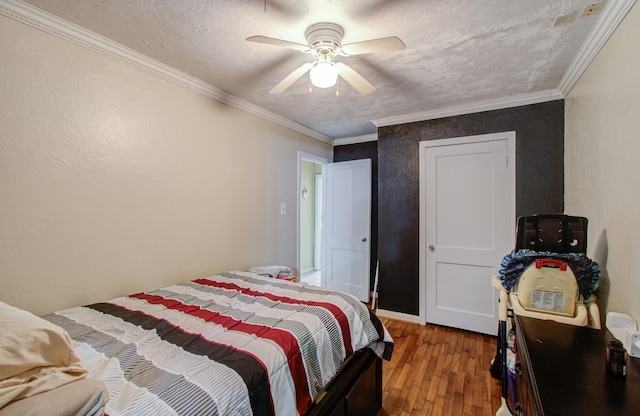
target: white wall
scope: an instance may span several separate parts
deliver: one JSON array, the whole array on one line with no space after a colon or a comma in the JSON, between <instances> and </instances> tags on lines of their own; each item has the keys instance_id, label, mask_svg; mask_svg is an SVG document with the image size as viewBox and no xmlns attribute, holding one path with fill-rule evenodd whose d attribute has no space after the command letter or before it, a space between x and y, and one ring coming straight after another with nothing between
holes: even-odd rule
<instances>
[{"instance_id":1,"label":"white wall","mask_svg":"<svg viewBox=\"0 0 640 416\"><path fill-rule=\"evenodd\" d=\"M331 158L332 146L233 108L16 21L0 16L0 199L0 299L39 314L216 273L265 264L296 265L297 151ZM280 216L280 202L288 203L287 215Z\"/></svg>"},{"instance_id":2,"label":"white wall","mask_svg":"<svg viewBox=\"0 0 640 416\"><path fill-rule=\"evenodd\" d=\"M601 309L630 314L640 323L640 6L636 4L566 98L565 172L565 206L567 213L589 217L588 254L601 265L605 272L600 291Z\"/></svg>"}]
</instances>

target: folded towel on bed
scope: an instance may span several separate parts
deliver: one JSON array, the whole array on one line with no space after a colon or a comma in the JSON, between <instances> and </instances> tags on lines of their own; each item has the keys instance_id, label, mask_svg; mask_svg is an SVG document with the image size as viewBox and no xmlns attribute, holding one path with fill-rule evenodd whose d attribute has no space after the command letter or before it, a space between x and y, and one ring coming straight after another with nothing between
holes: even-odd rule
<instances>
[{"instance_id":1,"label":"folded towel on bed","mask_svg":"<svg viewBox=\"0 0 640 416\"><path fill-rule=\"evenodd\" d=\"M255 266L248 269L249 272L264 276L267 276L272 278L276 278L280 276L292 276L293 274L292 269L286 266L281 266L276 265L272 266Z\"/></svg>"}]
</instances>

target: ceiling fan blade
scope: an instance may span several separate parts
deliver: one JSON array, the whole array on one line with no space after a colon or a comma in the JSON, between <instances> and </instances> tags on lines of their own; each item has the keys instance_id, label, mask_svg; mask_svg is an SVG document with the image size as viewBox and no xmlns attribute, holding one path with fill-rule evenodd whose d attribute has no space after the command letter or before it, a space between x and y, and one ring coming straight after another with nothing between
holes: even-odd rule
<instances>
[{"instance_id":1,"label":"ceiling fan blade","mask_svg":"<svg viewBox=\"0 0 640 416\"><path fill-rule=\"evenodd\" d=\"M313 67L313 63L305 63L292 72L273 88L269 93L272 94L280 94L290 86Z\"/></svg>"},{"instance_id":2,"label":"ceiling fan blade","mask_svg":"<svg viewBox=\"0 0 640 416\"><path fill-rule=\"evenodd\" d=\"M398 0L379 0L375 1L370 1L368 6L363 6L359 8L359 10L354 13L353 17L360 19L373 16L379 13L384 13L393 7L397 8L402 1ZM405 1L413 1L411 0L402 0Z\"/></svg>"},{"instance_id":3,"label":"ceiling fan blade","mask_svg":"<svg viewBox=\"0 0 640 416\"><path fill-rule=\"evenodd\" d=\"M345 45L341 47L343 53L347 55L354 55L378 52L400 50L404 50L406 47L402 40L395 36L389 37L357 42Z\"/></svg>"},{"instance_id":4,"label":"ceiling fan blade","mask_svg":"<svg viewBox=\"0 0 640 416\"><path fill-rule=\"evenodd\" d=\"M301 44L280 39L273 38L264 36L252 36L246 39L247 41L259 43L292 49L297 50L303 52L309 52L309 46Z\"/></svg>"},{"instance_id":5,"label":"ceiling fan blade","mask_svg":"<svg viewBox=\"0 0 640 416\"><path fill-rule=\"evenodd\" d=\"M343 78L354 88L362 95L366 95L370 94L376 90L376 88L358 73L346 65L342 63L336 63L336 67L339 75Z\"/></svg>"},{"instance_id":6,"label":"ceiling fan blade","mask_svg":"<svg viewBox=\"0 0 640 416\"><path fill-rule=\"evenodd\" d=\"M293 19L299 17L299 13L293 8L289 5L279 4L282 2L275 0L264 0L263 5L263 12L268 13L275 12L279 14Z\"/></svg>"}]
</instances>

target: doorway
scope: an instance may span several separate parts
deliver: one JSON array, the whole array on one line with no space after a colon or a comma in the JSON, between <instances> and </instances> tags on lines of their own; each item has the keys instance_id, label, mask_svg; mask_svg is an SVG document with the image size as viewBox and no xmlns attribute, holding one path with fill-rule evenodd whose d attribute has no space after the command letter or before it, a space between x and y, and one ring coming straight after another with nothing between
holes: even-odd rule
<instances>
[{"instance_id":1,"label":"doorway","mask_svg":"<svg viewBox=\"0 0 640 416\"><path fill-rule=\"evenodd\" d=\"M513 246L513 229L515 222L515 132L500 133L424 142L420 143L420 243L420 312L422 321L488 334L495 335L498 309L497 292L491 285L491 277L496 274L502 258Z\"/></svg>"},{"instance_id":2,"label":"doorway","mask_svg":"<svg viewBox=\"0 0 640 416\"><path fill-rule=\"evenodd\" d=\"M322 277L321 273L322 259L321 251L322 247L322 224L323 188L322 183L324 166L330 161L313 155L299 152L298 177L298 237L297 256L298 262L297 266L300 276L300 281L318 286L322 286Z\"/></svg>"}]
</instances>

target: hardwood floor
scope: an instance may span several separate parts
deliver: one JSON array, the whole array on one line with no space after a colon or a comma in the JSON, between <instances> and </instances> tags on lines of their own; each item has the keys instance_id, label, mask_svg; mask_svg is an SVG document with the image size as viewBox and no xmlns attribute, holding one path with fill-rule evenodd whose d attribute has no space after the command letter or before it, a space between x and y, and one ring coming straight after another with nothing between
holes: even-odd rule
<instances>
[{"instance_id":1,"label":"hardwood floor","mask_svg":"<svg viewBox=\"0 0 640 416\"><path fill-rule=\"evenodd\" d=\"M380 318L394 339L395 345L392 360L383 362L383 407L376 416L443 415L485 416L494 415L500 404L500 382L492 378L489 371L490 363L496 352L497 338L433 325L425 326L388 319Z\"/></svg>"}]
</instances>

